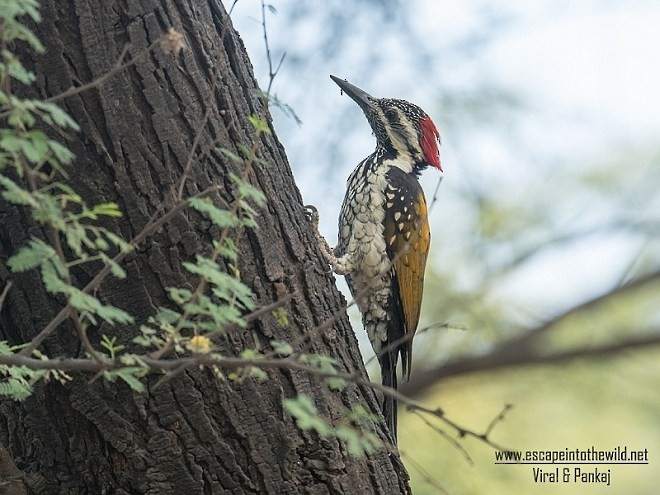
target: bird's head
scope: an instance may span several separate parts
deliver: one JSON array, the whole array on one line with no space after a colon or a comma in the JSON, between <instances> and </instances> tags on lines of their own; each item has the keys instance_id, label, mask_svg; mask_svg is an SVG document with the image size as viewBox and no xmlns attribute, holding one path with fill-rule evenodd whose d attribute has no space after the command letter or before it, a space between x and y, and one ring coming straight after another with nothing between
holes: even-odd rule
<instances>
[{"instance_id":1,"label":"bird's head","mask_svg":"<svg viewBox=\"0 0 660 495\"><path fill-rule=\"evenodd\" d=\"M410 156L418 164L423 164L421 168L430 165L442 171L439 153L440 135L435 125L431 119L420 107L404 100L385 98L375 98L359 88L346 81L331 75L332 80L350 97L358 104L365 114L377 140L378 144L397 156Z\"/></svg>"}]
</instances>

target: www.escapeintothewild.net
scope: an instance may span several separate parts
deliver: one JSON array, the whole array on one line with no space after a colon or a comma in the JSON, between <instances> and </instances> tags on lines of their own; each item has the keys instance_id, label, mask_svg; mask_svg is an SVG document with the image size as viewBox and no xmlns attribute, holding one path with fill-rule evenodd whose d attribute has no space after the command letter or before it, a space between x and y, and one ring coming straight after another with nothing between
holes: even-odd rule
<instances>
[{"instance_id":1,"label":"www.escapeintothewild.net","mask_svg":"<svg viewBox=\"0 0 660 495\"><path fill-rule=\"evenodd\" d=\"M610 486L612 478L612 468L602 466L623 465L643 465L648 464L648 449L631 449L619 446L613 449L607 450L596 449L593 445L590 449L537 450L517 451L495 451L495 464L509 464L532 465L532 478L535 483L570 483L603 484Z\"/></svg>"}]
</instances>

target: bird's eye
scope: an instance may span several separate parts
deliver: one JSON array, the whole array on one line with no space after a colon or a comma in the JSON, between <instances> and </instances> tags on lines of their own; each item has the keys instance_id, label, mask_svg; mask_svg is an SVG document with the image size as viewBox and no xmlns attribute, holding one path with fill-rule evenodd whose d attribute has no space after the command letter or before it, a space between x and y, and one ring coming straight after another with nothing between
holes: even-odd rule
<instances>
[{"instance_id":1,"label":"bird's eye","mask_svg":"<svg viewBox=\"0 0 660 495\"><path fill-rule=\"evenodd\" d=\"M388 109L385 114L386 118L391 122L396 121L397 119L397 112L393 109Z\"/></svg>"}]
</instances>

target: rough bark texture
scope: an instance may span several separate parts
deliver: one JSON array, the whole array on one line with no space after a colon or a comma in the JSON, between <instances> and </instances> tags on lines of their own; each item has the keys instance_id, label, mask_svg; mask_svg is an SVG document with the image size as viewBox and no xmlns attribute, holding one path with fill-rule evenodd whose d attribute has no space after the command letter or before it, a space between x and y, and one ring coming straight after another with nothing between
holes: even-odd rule
<instances>
[{"instance_id":1,"label":"rough bark texture","mask_svg":"<svg viewBox=\"0 0 660 495\"><path fill-rule=\"evenodd\" d=\"M0 438L33 493L145 493L154 494L239 493L383 494L408 492L407 476L397 456L381 451L360 459L351 458L342 443L300 431L282 408L282 399L304 393L312 396L321 414L338 423L344 407L361 403L378 415L378 403L371 389L349 385L342 393L330 392L320 379L296 371L270 371L266 382L247 379L239 383L218 380L208 369L184 373L154 390L155 377L147 377L148 391L138 395L123 385L76 373L71 384L41 383L32 397L20 404L4 401L0 406ZM127 239L138 233L158 206L173 204L167 194L182 174L194 136L209 105L213 106L185 192L189 196L215 183L225 185L215 202L231 202L234 192L227 175L238 166L213 149L220 145L235 150L237 143L252 144L255 135L247 117L260 111L261 104L253 95L257 88L246 52L222 5L217 1L97 0L57 1L42 1L43 22L35 28L48 53L26 61L38 75L36 90L42 98L95 79L110 70L124 47L129 46L128 57L135 56L172 26L185 35L187 48L177 59L157 49L97 88L63 100L62 104L83 128L67 142L78 158L69 173L72 186L92 203L112 200L120 205L125 217L106 224ZM260 306L296 291L299 295L287 305L290 325L280 329L270 314L246 329L226 336L226 351L236 354L245 348L267 348L271 339L293 341L342 309L344 303L318 253L301 206L301 200L283 150L275 135L261 138L257 152L268 164L257 164L250 181L268 195L268 206L259 211L259 229L244 232L238 239L241 277L252 289ZM184 210L124 263L127 280L106 279L97 297L126 310L142 322L160 305L168 305L165 288L193 283L180 264L208 251L217 229L195 211ZM0 337L14 343L30 341L61 309L62 301L44 292L35 273L11 275L3 262L39 230L21 209L0 205L0 278L14 282L2 312ZM363 368L353 332L344 316L328 331L314 338L306 350L337 357L347 371ZM72 326L65 321L41 348L49 355L82 355ZM105 332L129 344L138 327L101 327L88 332L93 343ZM94 273L91 267L76 273L76 281L83 286ZM211 95L211 80L218 66L221 81Z\"/></svg>"}]
</instances>

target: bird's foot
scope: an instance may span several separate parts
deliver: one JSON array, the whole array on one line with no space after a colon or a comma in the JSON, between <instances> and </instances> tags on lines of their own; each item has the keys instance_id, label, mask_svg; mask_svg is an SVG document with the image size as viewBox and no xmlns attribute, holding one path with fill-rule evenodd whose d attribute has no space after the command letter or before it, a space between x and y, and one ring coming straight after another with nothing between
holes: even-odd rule
<instances>
[{"instance_id":1,"label":"bird's foot","mask_svg":"<svg viewBox=\"0 0 660 495\"><path fill-rule=\"evenodd\" d=\"M319 218L318 209L312 205L304 205L305 215L307 221L311 223L313 228L318 232Z\"/></svg>"}]
</instances>

